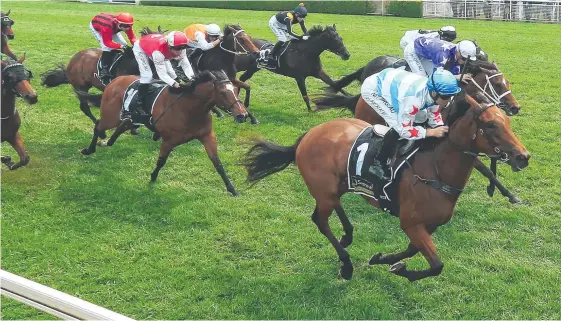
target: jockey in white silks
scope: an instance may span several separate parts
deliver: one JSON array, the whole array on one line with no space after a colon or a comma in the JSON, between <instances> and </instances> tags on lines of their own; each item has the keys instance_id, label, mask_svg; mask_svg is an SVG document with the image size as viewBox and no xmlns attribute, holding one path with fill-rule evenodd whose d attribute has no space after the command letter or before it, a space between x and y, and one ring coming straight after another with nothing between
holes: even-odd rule
<instances>
[{"instance_id":1,"label":"jockey in white silks","mask_svg":"<svg viewBox=\"0 0 561 321\"><path fill-rule=\"evenodd\" d=\"M429 30L421 30L423 29L406 31L405 35L401 38L400 43L401 48L404 49L410 43L411 43L420 37L431 38L437 38L448 42L452 42L456 39L457 35L455 27L451 26L444 26L437 31Z\"/></svg>"}]
</instances>

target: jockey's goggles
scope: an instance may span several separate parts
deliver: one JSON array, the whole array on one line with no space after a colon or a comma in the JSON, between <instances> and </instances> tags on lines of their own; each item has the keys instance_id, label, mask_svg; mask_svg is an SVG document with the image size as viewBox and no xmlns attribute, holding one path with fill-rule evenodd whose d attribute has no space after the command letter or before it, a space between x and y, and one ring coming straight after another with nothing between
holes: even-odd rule
<instances>
[{"instance_id":1,"label":"jockey's goggles","mask_svg":"<svg viewBox=\"0 0 561 321\"><path fill-rule=\"evenodd\" d=\"M451 99L453 95L442 95L438 94L438 98L442 99L443 100L449 100Z\"/></svg>"},{"instance_id":2,"label":"jockey's goggles","mask_svg":"<svg viewBox=\"0 0 561 321\"><path fill-rule=\"evenodd\" d=\"M125 24L121 23L117 26L120 28L127 28L127 29L132 27L132 24Z\"/></svg>"},{"instance_id":3,"label":"jockey's goggles","mask_svg":"<svg viewBox=\"0 0 561 321\"><path fill-rule=\"evenodd\" d=\"M187 45L179 45L181 46L170 47L170 49L177 50L183 50L187 48Z\"/></svg>"}]
</instances>

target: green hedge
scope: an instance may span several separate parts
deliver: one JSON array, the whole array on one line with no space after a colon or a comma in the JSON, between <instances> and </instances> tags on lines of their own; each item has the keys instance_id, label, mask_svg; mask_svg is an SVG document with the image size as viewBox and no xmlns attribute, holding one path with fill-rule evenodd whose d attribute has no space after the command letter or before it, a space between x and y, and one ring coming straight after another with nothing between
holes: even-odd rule
<instances>
[{"instance_id":1,"label":"green hedge","mask_svg":"<svg viewBox=\"0 0 561 321\"><path fill-rule=\"evenodd\" d=\"M171 1L149 0L141 0L141 5L162 6L175 6L188 7L211 8L227 9L250 10L275 11L292 10L302 1L213 1ZM373 5L373 1L303 1L310 13L325 13L348 14L361 15L372 12Z\"/></svg>"},{"instance_id":2,"label":"green hedge","mask_svg":"<svg viewBox=\"0 0 561 321\"><path fill-rule=\"evenodd\" d=\"M406 17L420 18L423 16L422 11L422 3L419 1L391 1L388 6L387 13L395 16Z\"/></svg>"}]
</instances>

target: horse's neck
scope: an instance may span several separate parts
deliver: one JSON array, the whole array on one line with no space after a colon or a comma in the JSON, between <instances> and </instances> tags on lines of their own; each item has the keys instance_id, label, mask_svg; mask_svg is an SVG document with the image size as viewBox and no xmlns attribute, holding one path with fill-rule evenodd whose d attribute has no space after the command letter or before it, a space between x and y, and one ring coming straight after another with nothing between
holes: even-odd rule
<instances>
[{"instance_id":1,"label":"horse's neck","mask_svg":"<svg viewBox=\"0 0 561 321\"><path fill-rule=\"evenodd\" d=\"M214 105L214 85L209 82L198 85L191 94L185 94L180 98L178 103L182 106L185 106L182 108L184 115L185 113L185 118L190 119L198 118L202 117L206 117L211 110ZM172 99L176 99L177 95L172 94L171 97Z\"/></svg>"},{"instance_id":2,"label":"horse's neck","mask_svg":"<svg viewBox=\"0 0 561 321\"><path fill-rule=\"evenodd\" d=\"M300 46L304 48L306 48L306 52L307 56L315 57L319 57L321 53L327 49L323 43L322 45L321 35L311 37L307 40L303 41L299 41Z\"/></svg>"},{"instance_id":3,"label":"horse's neck","mask_svg":"<svg viewBox=\"0 0 561 321\"><path fill-rule=\"evenodd\" d=\"M10 89L6 88L2 88L1 105L1 117L3 118L8 117L14 114L15 112L16 106L15 102L16 98L15 93Z\"/></svg>"},{"instance_id":4,"label":"horse's neck","mask_svg":"<svg viewBox=\"0 0 561 321\"><path fill-rule=\"evenodd\" d=\"M444 139L436 146L434 151L435 155L430 155L431 162L436 162L435 166L438 170L439 177L434 177L442 182L459 189L463 189L466 185L474 165L474 157L463 152L462 150L469 151L473 151L475 142L472 138L476 132L476 128L473 122L473 117L468 110L468 114L457 120L455 124L452 124L448 137Z\"/></svg>"}]
</instances>

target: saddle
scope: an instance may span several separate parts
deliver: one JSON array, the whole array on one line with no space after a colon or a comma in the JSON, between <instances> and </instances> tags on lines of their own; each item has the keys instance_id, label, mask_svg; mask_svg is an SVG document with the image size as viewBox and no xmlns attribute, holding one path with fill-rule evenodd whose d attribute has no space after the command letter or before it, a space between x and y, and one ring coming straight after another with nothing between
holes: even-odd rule
<instances>
[{"instance_id":1,"label":"saddle","mask_svg":"<svg viewBox=\"0 0 561 321\"><path fill-rule=\"evenodd\" d=\"M144 111L146 115L144 116L137 113L133 113L132 116L133 123L136 125L144 125L152 130L153 127L151 121L153 108L156 101L160 95L167 86L168 85L159 80L156 80L151 82L143 107ZM137 104L138 90L140 84L139 80L134 80L125 91L123 98L123 102L121 112L120 114L121 120L124 109L128 111L131 104Z\"/></svg>"},{"instance_id":2,"label":"saddle","mask_svg":"<svg viewBox=\"0 0 561 321\"><path fill-rule=\"evenodd\" d=\"M117 77L116 76L116 72L113 68L117 65L115 64L122 59L124 54L123 52L119 52L114 55L113 60L110 65L109 68L109 72L113 78ZM96 67L96 72L95 77L101 80L99 76L101 73L102 68L101 55L97 62Z\"/></svg>"},{"instance_id":3,"label":"saddle","mask_svg":"<svg viewBox=\"0 0 561 321\"><path fill-rule=\"evenodd\" d=\"M388 127L381 125L373 125L363 129L353 144L348 158L347 169L347 181L349 190L356 194L363 195L378 201L380 208L394 216L398 216L399 212L399 205L397 201L397 188L400 177L401 170L406 163L408 167L413 156L419 148L417 141L400 140L400 146L397 153L396 159L392 164L392 178L389 182L381 179L382 170L379 163L375 160L379 152L382 145L384 135L389 131ZM372 142L373 144L374 156L369 159L365 158L366 152ZM374 166L376 171L381 175L371 175L368 170L370 166Z\"/></svg>"},{"instance_id":4,"label":"saddle","mask_svg":"<svg viewBox=\"0 0 561 321\"><path fill-rule=\"evenodd\" d=\"M276 57L272 57L270 54L275 44L267 43L260 48L259 57L257 60L257 68L263 68L271 70L275 70L280 67L280 58L286 51L289 48L292 41L288 41L280 48Z\"/></svg>"}]
</instances>

